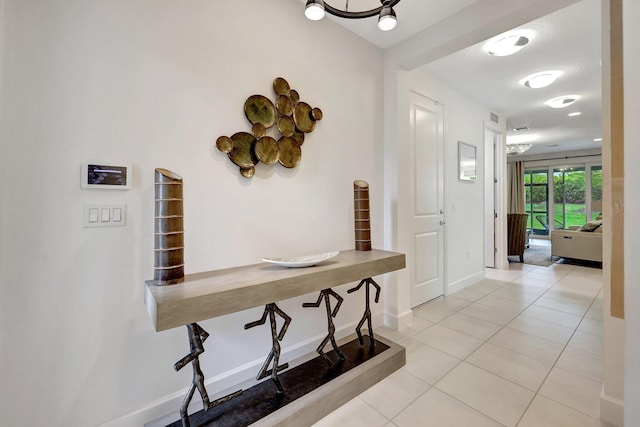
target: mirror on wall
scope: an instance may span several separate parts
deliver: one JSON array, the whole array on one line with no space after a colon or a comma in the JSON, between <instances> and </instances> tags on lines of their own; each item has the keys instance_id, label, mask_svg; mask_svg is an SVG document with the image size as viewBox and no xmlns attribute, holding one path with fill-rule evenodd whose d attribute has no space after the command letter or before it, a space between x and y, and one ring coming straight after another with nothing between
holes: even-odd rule
<instances>
[{"instance_id":1,"label":"mirror on wall","mask_svg":"<svg viewBox=\"0 0 640 427\"><path fill-rule=\"evenodd\" d=\"M476 171L476 147L472 145L459 141L458 144L458 166L459 180L473 182L477 180Z\"/></svg>"}]
</instances>

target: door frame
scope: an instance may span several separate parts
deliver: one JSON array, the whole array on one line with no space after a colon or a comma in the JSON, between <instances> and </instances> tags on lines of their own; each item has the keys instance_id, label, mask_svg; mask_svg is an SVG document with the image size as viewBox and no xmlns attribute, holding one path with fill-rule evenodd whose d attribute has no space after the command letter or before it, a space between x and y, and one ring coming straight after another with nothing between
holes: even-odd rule
<instances>
[{"instance_id":1,"label":"door frame","mask_svg":"<svg viewBox=\"0 0 640 427\"><path fill-rule=\"evenodd\" d=\"M497 182L494 185L494 203L495 211L497 216L494 223L495 231L495 242L496 248L494 262L494 269L509 269L507 254L507 235L506 212L506 205L508 188L506 166L507 166L506 149L506 143L503 130L500 125L489 121L484 121L483 132L488 129L495 133L496 137L495 147L492 149L493 153L488 150L487 145L485 140L485 156L492 155L494 162L494 177Z\"/></svg>"},{"instance_id":2,"label":"door frame","mask_svg":"<svg viewBox=\"0 0 640 427\"><path fill-rule=\"evenodd\" d=\"M488 125L485 121L484 128L484 225L484 264L485 268L496 268L497 243L496 232L497 212L496 200L497 186L496 163L496 156L498 137L498 133L494 127ZM487 138L490 131L492 138Z\"/></svg>"}]
</instances>

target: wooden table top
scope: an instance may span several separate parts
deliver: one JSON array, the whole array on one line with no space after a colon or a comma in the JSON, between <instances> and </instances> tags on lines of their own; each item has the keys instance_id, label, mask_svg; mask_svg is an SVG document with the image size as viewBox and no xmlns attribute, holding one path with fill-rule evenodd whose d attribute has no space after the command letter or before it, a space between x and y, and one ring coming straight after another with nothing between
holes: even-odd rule
<instances>
[{"instance_id":1,"label":"wooden table top","mask_svg":"<svg viewBox=\"0 0 640 427\"><path fill-rule=\"evenodd\" d=\"M146 281L145 304L157 332L259 306L292 298L335 286L402 269L405 265L405 254L380 250L358 251L352 249L342 251L335 257L310 267L300 268L288 268L266 263L262 263L212 271L186 275L184 283L161 286L155 285L153 280Z\"/></svg>"}]
</instances>

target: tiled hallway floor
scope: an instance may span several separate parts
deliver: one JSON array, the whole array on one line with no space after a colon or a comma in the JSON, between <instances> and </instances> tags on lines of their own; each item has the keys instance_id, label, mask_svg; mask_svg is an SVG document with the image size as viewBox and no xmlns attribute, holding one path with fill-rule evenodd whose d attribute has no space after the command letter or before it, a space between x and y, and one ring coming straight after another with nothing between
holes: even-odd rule
<instances>
[{"instance_id":1,"label":"tiled hallway floor","mask_svg":"<svg viewBox=\"0 0 640 427\"><path fill-rule=\"evenodd\" d=\"M511 270L486 270L486 280L458 292L415 308L413 326L399 331L379 327L376 332L406 347L408 360L404 367L324 418L315 426L389 426L483 427L488 426L555 427L585 427L606 425L598 420L602 373L602 270L561 264L545 267L511 264Z\"/></svg>"}]
</instances>

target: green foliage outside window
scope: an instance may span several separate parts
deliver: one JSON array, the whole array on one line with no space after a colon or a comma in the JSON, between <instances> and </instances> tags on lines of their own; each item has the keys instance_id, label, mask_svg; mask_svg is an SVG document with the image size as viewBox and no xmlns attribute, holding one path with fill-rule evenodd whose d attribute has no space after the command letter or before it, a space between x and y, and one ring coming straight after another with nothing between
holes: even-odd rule
<instances>
[{"instance_id":1,"label":"green foliage outside window","mask_svg":"<svg viewBox=\"0 0 640 427\"><path fill-rule=\"evenodd\" d=\"M549 216L553 216L554 229L567 228L571 226L580 226L586 222L586 167L578 167L567 170L556 169L553 174L553 184L554 204L553 213L549 212L548 195L550 190L548 186L548 177L549 173L547 169L537 170L527 170L525 174L525 189L526 211L529 215L528 228L533 230L538 234L547 234L546 230L551 222ZM591 201L596 202L602 200L602 166L593 166L590 168L591 174ZM593 212L594 218L599 213Z\"/></svg>"}]
</instances>

